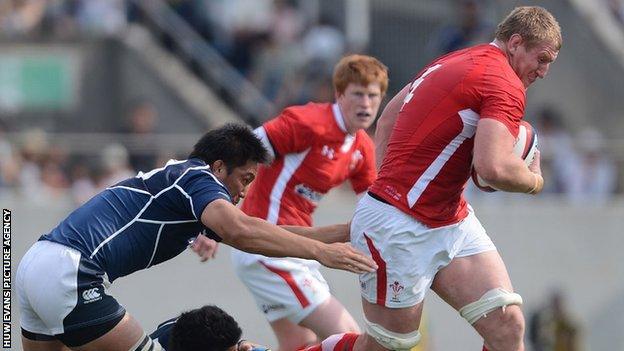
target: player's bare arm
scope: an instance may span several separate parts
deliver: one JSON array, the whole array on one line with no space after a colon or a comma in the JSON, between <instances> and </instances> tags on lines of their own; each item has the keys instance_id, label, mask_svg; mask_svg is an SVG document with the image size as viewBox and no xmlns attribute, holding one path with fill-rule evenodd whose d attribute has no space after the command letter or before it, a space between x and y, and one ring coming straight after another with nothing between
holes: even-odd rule
<instances>
[{"instance_id":1,"label":"player's bare arm","mask_svg":"<svg viewBox=\"0 0 624 351\"><path fill-rule=\"evenodd\" d=\"M380 117L377 122L374 141L375 141L376 164L378 170L380 167L386 151L388 141L392 132L394 124L403 105L404 98L409 92L409 85L406 85L399 93L395 95L385 107Z\"/></svg>"},{"instance_id":2,"label":"player's bare arm","mask_svg":"<svg viewBox=\"0 0 624 351\"><path fill-rule=\"evenodd\" d=\"M537 194L543 189L543 180L539 166L539 153L536 153L535 160L529 169L520 157L513 155L514 138L502 122L489 118L481 118L478 123L474 144L473 165L477 173L490 184L503 191Z\"/></svg>"},{"instance_id":3,"label":"player's bare arm","mask_svg":"<svg viewBox=\"0 0 624 351\"><path fill-rule=\"evenodd\" d=\"M350 226L347 222L346 224L340 224L318 227L308 227L298 226L282 225L280 227L293 233L312 239L327 243L346 242L350 240Z\"/></svg>"},{"instance_id":4,"label":"player's bare arm","mask_svg":"<svg viewBox=\"0 0 624 351\"><path fill-rule=\"evenodd\" d=\"M224 243L244 251L275 257L295 257L318 260L322 264L328 267L350 271L356 273L373 272L377 267L372 259L364 255L347 244L341 243L327 244L290 233L284 229L280 228L261 219L245 215L243 212L227 201L219 199L210 203L204 210L201 217L203 224L210 228L222 238Z\"/></svg>"}]
</instances>

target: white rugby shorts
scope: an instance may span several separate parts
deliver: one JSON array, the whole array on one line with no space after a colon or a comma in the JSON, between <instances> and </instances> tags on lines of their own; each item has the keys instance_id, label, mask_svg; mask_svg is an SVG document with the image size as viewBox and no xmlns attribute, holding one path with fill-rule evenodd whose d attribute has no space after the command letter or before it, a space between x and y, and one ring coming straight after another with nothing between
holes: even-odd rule
<instances>
[{"instance_id":1,"label":"white rugby shorts","mask_svg":"<svg viewBox=\"0 0 624 351\"><path fill-rule=\"evenodd\" d=\"M368 302L392 308L410 307L422 302L437 272L450 263L453 258L469 256L497 249L470 207L469 215L463 220L455 224L438 228L430 228L393 206L375 199L367 194L358 203L351 225L351 245L365 253L369 253L379 266L377 271L360 275L361 294Z\"/></svg>"},{"instance_id":2,"label":"white rugby shorts","mask_svg":"<svg viewBox=\"0 0 624 351\"><path fill-rule=\"evenodd\" d=\"M125 313L125 309L111 296L107 294L107 287L110 283L105 278L105 273L97 268L91 260L81 256L80 252L72 248L46 240L35 242L21 260L16 273L16 288L21 328L32 333L50 336L62 334L95 325L102 324L120 317Z\"/></svg>"},{"instance_id":3,"label":"white rugby shorts","mask_svg":"<svg viewBox=\"0 0 624 351\"><path fill-rule=\"evenodd\" d=\"M320 265L317 261L294 258L272 258L248 253L232 248L231 257L236 273L250 291L258 307L262 311L269 322L275 321L283 318L287 318L294 323L298 324L331 296L328 285L319 270Z\"/></svg>"}]
</instances>

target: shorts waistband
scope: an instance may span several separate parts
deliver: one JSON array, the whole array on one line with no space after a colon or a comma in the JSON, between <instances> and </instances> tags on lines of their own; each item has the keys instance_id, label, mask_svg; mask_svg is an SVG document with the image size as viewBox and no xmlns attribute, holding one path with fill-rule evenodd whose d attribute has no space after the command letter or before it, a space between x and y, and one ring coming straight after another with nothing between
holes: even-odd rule
<instances>
[{"instance_id":1,"label":"shorts waistband","mask_svg":"<svg viewBox=\"0 0 624 351\"><path fill-rule=\"evenodd\" d=\"M386 200L382 198L378 195L370 191L368 191L367 194L374 199L380 202L390 205Z\"/></svg>"}]
</instances>

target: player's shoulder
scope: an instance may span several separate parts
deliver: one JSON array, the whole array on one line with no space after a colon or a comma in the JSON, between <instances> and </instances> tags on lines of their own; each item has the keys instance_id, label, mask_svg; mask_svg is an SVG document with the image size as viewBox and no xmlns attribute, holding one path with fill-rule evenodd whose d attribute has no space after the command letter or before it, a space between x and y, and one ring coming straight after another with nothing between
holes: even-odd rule
<instances>
[{"instance_id":1,"label":"player's shoulder","mask_svg":"<svg viewBox=\"0 0 624 351\"><path fill-rule=\"evenodd\" d=\"M331 103L319 103L311 102L304 105L299 105L287 107L282 114L286 116L297 125L299 133L308 134L310 133L320 137L329 131L327 129L336 124L331 122L334 118Z\"/></svg>"},{"instance_id":2,"label":"player's shoulder","mask_svg":"<svg viewBox=\"0 0 624 351\"><path fill-rule=\"evenodd\" d=\"M366 131L362 129L357 131L356 136L356 140L361 149L368 150L374 150L374 142L370 135L369 135L367 131Z\"/></svg>"},{"instance_id":3,"label":"player's shoulder","mask_svg":"<svg viewBox=\"0 0 624 351\"><path fill-rule=\"evenodd\" d=\"M320 103L310 102L303 105L298 105L290 106L284 109L284 113L292 116L300 120L305 121L318 121L319 117L326 117L332 114L331 104L327 103Z\"/></svg>"},{"instance_id":4,"label":"player's shoulder","mask_svg":"<svg viewBox=\"0 0 624 351\"><path fill-rule=\"evenodd\" d=\"M471 74L468 75L469 79L468 83L474 83L475 87L486 86L489 88L494 88L498 87L503 90L523 95L525 90L521 81L510 65L506 56L500 48L490 43L478 45L467 49L471 57L470 61L472 65Z\"/></svg>"}]
</instances>

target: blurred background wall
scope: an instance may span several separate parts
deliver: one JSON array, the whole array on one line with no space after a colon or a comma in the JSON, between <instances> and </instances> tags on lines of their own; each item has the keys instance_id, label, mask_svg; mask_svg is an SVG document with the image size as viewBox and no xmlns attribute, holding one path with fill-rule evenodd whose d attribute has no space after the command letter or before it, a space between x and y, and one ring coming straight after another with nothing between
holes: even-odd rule
<instances>
[{"instance_id":1,"label":"blurred background wall","mask_svg":"<svg viewBox=\"0 0 624 351\"><path fill-rule=\"evenodd\" d=\"M206 130L229 121L244 121L255 127L289 104L332 100L331 71L338 59L346 53L359 52L378 56L390 69L390 90L386 101L416 75L423 65L442 53L491 40L496 25L513 6L532 4L544 5L557 17L563 29L564 45L547 78L529 88L526 118L538 129L547 186L544 194L534 198L477 192L470 183L467 191L477 212L501 251L517 289L524 297L528 324L527 337L545 344L554 325L578 336L583 350L624 350L624 274L618 249L623 247L624 203L624 8L623 0L546 0L542 1L460 0L7 0L0 2L0 203L13 211L14 241L13 268L28 245L74 208L105 187L133 174L160 166L169 158L185 158L194 141ZM252 339L271 344L275 341L248 294L232 275L225 247L214 264L202 265L190 254L115 284L114 292L148 329L184 309L214 302L234 314ZM431 350L479 349L480 340L461 319L432 294L425 307ZM355 199L339 189L320 205L317 224L340 222L349 219ZM361 314L355 277L328 271L337 296L360 318ZM570 317L554 318L563 308ZM19 338L14 325L14 343Z\"/></svg>"}]
</instances>

